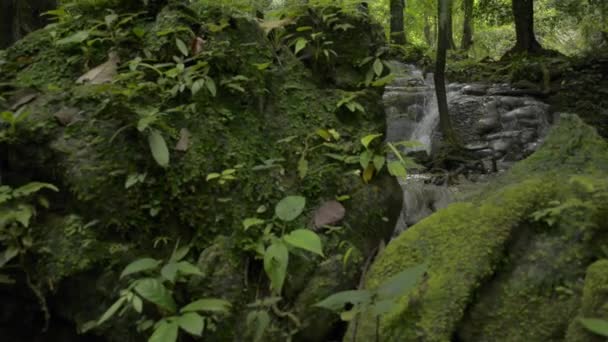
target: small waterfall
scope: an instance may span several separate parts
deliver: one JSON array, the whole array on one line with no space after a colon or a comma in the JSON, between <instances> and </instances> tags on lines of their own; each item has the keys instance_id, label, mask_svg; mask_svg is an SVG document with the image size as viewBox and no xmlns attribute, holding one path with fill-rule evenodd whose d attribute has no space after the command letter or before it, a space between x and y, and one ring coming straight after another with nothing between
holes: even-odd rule
<instances>
[{"instance_id":1,"label":"small waterfall","mask_svg":"<svg viewBox=\"0 0 608 342\"><path fill-rule=\"evenodd\" d=\"M514 163L533 153L542 140L552 119L549 113L549 106L527 94L525 90L512 88L510 84L449 84L447 88L447 97L453 126L465 146L483 166L483 170L473 175L473 179L479 178L480 174L506 170ZM406 149L401 152L408 153L416 153L423 152L430 157L440 141L440 135L436 132L439 121L439 115L432 74L423 75L422 71L414 66L393 62L389 65L396 77L393 82L386 87L383 97L387 123L386 142L417 141L421 143L420 147ZM432 184L432 175L408 170L408 178L400 180L404 196L404 205L394 233L396 235L427 216L449 204L452 196L450 188Z\"/></svg>"}]
</instances>

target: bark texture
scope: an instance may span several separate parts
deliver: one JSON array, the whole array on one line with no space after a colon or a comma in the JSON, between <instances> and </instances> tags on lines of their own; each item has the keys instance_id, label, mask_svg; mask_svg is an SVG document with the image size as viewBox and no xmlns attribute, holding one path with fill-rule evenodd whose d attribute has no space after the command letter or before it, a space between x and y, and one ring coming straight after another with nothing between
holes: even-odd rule
<instances>
[{"instance_id":1,"label":"bark texture","mask_svg":"<svg viewBox=\"0 0 608 342\"><path fill-rule=\"evenodd\" d=\"M463 0L463 9L464 15L463 30L463 34L461 44L461 49L465 50L465 51L470 49L473 43L473 14L474 0Z\"/></svg>"},{"instance_id":2,"label":"bark texture","mask_svg":"<svg viewBox=\"0 0 608 342\"><path fill-rule=\"evenodd\" d=\"M406 43L406 38L404 30L404 18L405 0L390 0L390 29L391 43L396 44L402 45Z\"/></svg>"},{"instance_id":3,"label":"bark texture","mask_svg":"<svg viewBox=\"0 0 608 342\"><path fill-rule=\"evenodd\" d=\"M440 121L440 127L445 140L449 144L458 146L458 141L449 115L446 89L445 84L445 75L446 57L448 46L449 23L451 24L449 17L451 17L452 0L438 0L439 23L438 32L438 42L436 64L436 68L434 76L436 94L437 98Z\"/></svg>"},{"instance_id":4,"label":"bark texture","mask_svg":"<svg viewBox=\"0 0 608 342\"><path fill-rule=\"evenodd\" d=\"M536 39L534 31L534 15L533 0L512 0L512 7L516 30L516 44L510 52L513 53L518 53L522 52L533 53L539 52L543 49Z\"/></svg>"}]
</instances>

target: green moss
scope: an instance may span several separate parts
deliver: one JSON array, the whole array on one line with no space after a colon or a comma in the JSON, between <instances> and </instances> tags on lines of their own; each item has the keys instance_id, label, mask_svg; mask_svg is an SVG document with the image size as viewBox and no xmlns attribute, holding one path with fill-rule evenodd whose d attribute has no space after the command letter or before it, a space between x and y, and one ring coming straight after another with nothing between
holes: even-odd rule
<instances>
[{"instance_id":1,"label":"green moss","mask_svg":"<svg viewBox=\"0 0 608 342\"><path fill-rule=\"evenodd\" d=\"M597 250L592 247L592 239L602 236L608 204L606 200L590 200L590 192L582 191L573 176L582 173L592 182L599 185L592 191L597 198L604 198L608 189L602 177L608 170L608 145L591 129L574 116L565 116L560 124L554 128L539 151L513 168L509 174L497 181L480 196L468 202L454 204L422 221L390 243L371 268L366 287L375 288L384 280L408 267L425 262L430 266L427 277L415 291L400 300L400 307L381 318L382 341L446 341L455 336L467 341L523 341L558 340L564 336L567 325L575 314L579 299L576 284ZM358 340L373 340L376 331L373 317L364 316L360 321L357 336ZM553 208L550 217L534 215L545 208Z\"/></svg>"},{"instance_id":2,"label":"green moss","mask_svg":"<svg viewBox=\"0 0 608 342\"><path fill-rule=\"evenodd\" d=\"M582 303L578 317L570 323L566 338L566 342L596 342L605 341L605 338L600 337L586 330L579 322L577 318L595 318L608 319L608 260L604 259L592 264L587 270L583 292Z\"/></svg>"}]
</instances>

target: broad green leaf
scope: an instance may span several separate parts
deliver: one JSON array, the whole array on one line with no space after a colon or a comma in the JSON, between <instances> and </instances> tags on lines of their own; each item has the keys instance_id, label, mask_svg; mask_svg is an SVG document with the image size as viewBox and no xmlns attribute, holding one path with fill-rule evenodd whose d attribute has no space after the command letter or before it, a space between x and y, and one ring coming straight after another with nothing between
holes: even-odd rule
<instances>
[{"instance_id":1,"label":"broad green leaf","mask_svg":"<svg viewBox=\"0 0 608 342\"><path fill-rule=\"evenodd\" d=\"M381 76L382 73L384 69L384 66L382 62L378 57L377 59L375 59L373 66L374 72L378 77Z\"/></svg>"},{"instance_id":2,"label":"broad green leaf","mask_svg":"<svg viewBox=\"0 0 608 342\"><path fill-rule=\"evenodd\" d=\"M141 314L143 310L143 302L141 298L137 296L133 296L131 303L135 311Z\"/></svg>"},{"instance_id":3,"label":"broad green leaf","mask_svg":"<svg viewBox=\"0 0 608 342\"><path fill-rule=\"evenodd\" d=\"M583 318L579 319L579 321L586 329L598 335L605 336L603 337L608 337L608 321L607 321L603 319L591 318Z\"/></svg>"},{"instance_id":4,"label":"broad green leaf","mask_svg":"<svg viewBox=\"0 0 608 342\"><path fill-rule=\"evenodd\" d=\"M371 83L372 86L377 87L381 87L386 85L390 83L396 78L395 74L390 74L386 76L378 79L372 82Z\"/></svg>"},{"instance_id":5,"label":"broad green leaf","mask_svg":"<svg viewBox=\"0 0 608 342\"><path fill-rule=\"evenodd\" d=\"M267 312L262 310L253 311L248 314L247 319L247 325L249 329L254 331L253 338L253 342L258 342L262 341L262 339L267 328L270 323L270 318Z\"/></svg>"},{"instance_id":6,"label":"broad green leaf","mask_svg":"<svg viewBox=\"0 0 608 342\"><path fill-rule=\"evenodd\" d=\"M178 333L178 323L174 321L170 322L163 320L157 326L153 334L148 340L148 342L173 342L177 341Z\"/></svg>"},{"instance_id":7,"label":"broad green leaf","mask_svg":"<svg viewBox=\"0 0 608 342\"><path fill-rule=\"evenodd\" d=\"M139 26L137 26L133 28L132 31L135 35L136 37L141 38L145 35L146 31L143 27Z\"/></svg>"},{"instance_id":8,"label":"broad green leaf","mask_svg":"<svg viewBox=\"0 0 608 342\"><path fill-rule=\"evenodd\" d=\"M191 89L192 95L194 95L200 91L205 84L205 79L200 79L193 82Z\"/></svg>"},{"instance_id":9,"label":"broad green leaf","mask_svg":"<svg viewBox=\"0 0 608 342\"><path fill-rule=\"evenodd\" d=\"M0 254L0 268L4 266L19 254L19 248L15 246L8 246L8 248L1 253Z\"/></svg>"},{"instance_id":10,"label":"broad green leaf","mask_svg":"<svg viewBox=\"0 0 608 342\"><path fill-rule=\"evenodd\" d=\"M177 277L178 267L177 263L173 262L168 263L162 267L161 272L161 276L165 279L173 283L176 279Z\"/></svg>"},{"instance_id":11,"label":"broad green leaf","mask_svg":"<svg viewBox=\"0 0 608 342\"><path fill-rule=\"evenodd\" d=\"M321 240L317 234L311 230L305 229L299 229L291 232L282 238L290 245L294 247L306 250L319 255L323 257L322 245Z\"/></svg>"},{"instance_id":12,"label":"broad green leaf","mask_svg":"<svg viewBox=\"0 0 608 342\"><path fill-rule=\"evenodd\" d=\"M295 53L296 55L303 49L307 46L308 42L305 38L300 38L296 41L295 48Z\"/></svg>"},{"instance_id":13,"label":"broad green leaf","mask_svg":"<svg viewBox=\"0 0 608 342\"><path fill-rule=\"evenodd\" d=\"M171 293L162 283L159 279L151 278L146 278L137 281L134 290L135 292L145 299L173 313L176 309L176 305Z\"/></svg>"},{"instance_id":14,"label":"broad green leaf","mask_svg":"<svg viewBox=\"0 0 608 342\"><path fill-rule=\"evenodd\" d=\"M210 298L206 299L201 299L193 302L187 305L180 309L181 312L196 312L200 311L211 312L225 313L229 311L231 307L231 303L221 299Z\"/></svg>"},{"instance_id":15,"label":"broad green leaf","mask_svg":"<svg viewBox=\"0 0 608 342\"><path fill-rule=\"evenodd\" d=\"M376 289L379 299L394 299L403 295L407 292L413 289L425 273L428 267L424 263L407 269L399 273L382 283L378 289Z\"/></svg>"},{"instance_id":16,"label":"broad green leaf","mask_svg":"<svg viewBox=\"0 0 608 342\"><path fill-rule=\"evenodd\" d=\"M67 37L61 39L56 42L57 45L64 45L80 43L84 42L89 36L89 32L87 31L79 31Z\"/></svg>"},{"instance_id":17,"label":"broad green leaf","mask_svg":"<svg viewBox=\"0 0 608 342\"><path fill-rule=\"evenodd\" d=\"M282 289L286 275L289 255L287 247L282 242L276 242L269 246L264 253L264 268L266 273L271 281L271 287L276 293L280 293Z\"/></svg>"},{"instance_id":18,"label":"broad green leaf","mask_svg":"<svg viewBox=\"0 0 608 342\"><path fill-rule=\"evenodd\" d=\"M386 158L382 156L378 155L375 155L373 159L373 163L375 168L378 172L381 170L385 163Z\"/></svg>"},{"instance_id":19,"label":"broad green leaf","mask_svg":"<svg viewBox=\"0 0 608 342\"><path fill-rule=\"evenodd\" d=\"M29 227L30 220L34 214L35 211L33 206L28 205L20 204L17 209L13 210L11 210L15 220L25 227Z\"/></svg>"},{"instance_id":20,"label":"broad green leaf","mask_svg":"<svg viewBox=\"0 0 608 342\"><path fill-rule=\"evenodd\" d=\"M185 56L189 56L189 52L188 48L184 42L184 41L179 38L176 38L176 45L181 53Z\"/></svg>"},{"instance_id":21,"label":"broad green leaf","mask_svg":"<svg viewBox=\"0 0 608 342\"><path fill-rule=\"evenodd\" d=\"M368 183L373 177L375 169L373 165L374 164L369 164L364 170L362 177L365 183Z\"/></svg>"},{"instance_id":22,"label":"broad green leaf","mask_svg":"<svg viewBox=\"0 0 608 342\"><path fill-rule=\"evenodd\" d=\"M219 173L211 173L207 175L206 180L207 181L208 181L220 178L221 176L221 174Z\"/></svg>"},{"instance_id":23,"label":"broad green leaf","mask_svg":"<svg viewBox=\"0 0 608 342\"><path fill-rule=\"evenodd\" d=\"M158 115L147 115L138 120L137 127L137 131L141 132L145 131L148 127L158 119Z\"/></svg>"},{"instance_id":24,"label":"broad green leaf","mask_svg":"<svg viewBox=\"0 0 608 342\"><path fill-rule=\"evenodd\" d=\"M124 297L120 297L117 301L112 304L100 318L97 323L97 325L101 325L102 324L113 316L122 306L125 302L126 302L127 298L123 296Z\"/></svg>"},{"instance_id":25,"label":"broad green leaf","mask_svg":"<svg viewBox=\"0 0 608 342\"><path fill-rule=\"evenodd\" d=\"M362 138L361 141L362 145L366 148L369 148L370 143L374 140L382 136L382 134L371 134Z\"/></svg>"},{"instance_id":26,"label":"broad green leaf","mask_svg":"<svg viewBox=\"0 0 608 342\"><path fill-rule=\"evenodd\" d=\"M165 140L161 134L157 130L152 130L148 138L151 151L154 158L157 163L162 167L167 167L169 164L169 151Z\"/></svg>"},{"instance_id":27,"label":"broad green leaf","mask_svg":"<svg viewBox=\"0 0 608 342\"><path fill-rule=\"evenodd\" d=\"M405 177L407 176L407 172L402 162L398 161L392 161L388 163L387 167L389 172L392 176L399 177Z\"/></svg>"},{"instance_id":28,"label":"broad green leaf","mask_svg":"<svg viewBox=\"0 0 608 342\"><path fill-rule=\"evenodd\" d=\"M131 263L125 267L120 276L122 278L128 275L157 268L161 261L155 259L149 258L141 258Z\"/></svg>"},{"instance_id":29,"label":"broad green leaf","mask_svg":"<svg viewBox=\"0 0 608 342\"><path fill-rule=\"evenodd\" d=\"M31 182L16 189L12 192L12 196L16 198L24 197L37 192L43 189L49 189L58 193L59 189L53 185L48 183L35 182Z\"/></svg>"},{"instance_id":30,"label":"broad green leaf","mask_svg":"<svg viewBox=\"0 0 608 342\"><path fill-rule=\"evenodd\" d=\"M245 230L249 229L251 227L263 224L266 221L258 218L248 218L244 220L243 221L242 223Z\"/></svg>"},{"instance_id":31,"label":"broad green leaf","mask_svg":"<svg viewBox=\"0 0 608 342\"><path fill-rule=\"evenodd\" d=\"M258 70L262 71L267 69L272 63L270 62L266 62L268 63L253 63L253 64Z\"/></svg>"},{"instance_id":32,"label":"broad green leaf","mask_svg":"<svg viewBox=\"0 0 608 342\"><path fill-rule=\"evenodd\" d=\"M394 299L386 299L384 300L380 300L374 303L373 304L370 309L373 316L379 316L385 314L389 312L396 306L397 306L398 301Z\"/></svg>"},{"instance_id":33,"label":"broad green leaf","mask_svg":"<svg viewBox=\"0 0 608 342\"><path fill-rule=\"evenodd\" d=\"M200 269L196 266L189 262L185 261L182 261L177 264L178 270L181 274L186 275L197 275L201 276L203 275Z\"/></svg>"},{"instance_id":34,"label":"broad green leaf","mask_svg":"<svg viewBox=\"0 0 608 342\"><path fill-rule=\"evenodd\" d=\"M105 22L107 27L110 27L114 21L115 22L118 18L118 15L114 13L107 15L104 18Z\"/></svg>"},{"instance_id":35,"label":"broad green leaf","mask_svg":"<svg viewBox=\"0 0 608 342\"><path fill-rule=\"evenodd\" d=\"M201 336L204 329L204 319L198 313L194 312L189 312L179 317L178 317L176 321L180 328L192 335L197 336Z\"/></svg>"},{"instance_id":36,"label":"broad green leaf","mask_svg":"<svg viewBox=\"0 0 608 342\"><path fill-rule=\"evenodd\" d=\"M306 203L305 197L299 196L289 196L284 198L276 205L275 209L275 213L277 217L283 221L289 222L295 220L303 211L305 207Z\"/></svg>"},{"instance_id":37,"label":"broad green leaf","mask_svg":"<svg viewBox=\"0 0 608 342\"><path fill-rule=\"evenodd\" d=\"M372 159L373 154L371 151L367 150L366 150L362 152L359 157L359 160L361 167L365 169L368 166Z\"/></svg>"},{"instance_id":38,"label":"broad green leaf","mask_svg":"<svg viewBox=\"0 0 608 342\"><path fill-rule=\"evenodd\" d=\"M336 312L342 311L347 304L358 305L364 305L371 302L372 298L372 294L366 290L350 290L336 293L317 303L313 305L319 307L320 307Z\"/></svg>"},{"instance_id":39,"label":"broad green leaf","mask_svg":"<svg viewBox=\"0 0 608 342\"><path fill-rule=\"evenodd\" d=\"M304 158L301 158L298 163L298 174L300 179L304 179L308 173L309 165L308 161Z\"/></svg>"},{"instance_id":40,"label":"broad green leaf","mask_svg":"<svg viewBox=\"0 0 608 342\"><path fill-rule=\"evenodd\" d=\"M190 250L190 246L184 246L175 250L170 259L171 259L171 261L177 262L181 260L186 256L187 256Z\"/></svg>"},{"instance_id":41,"label":"broad green leaf","mask_svg":"<svg viewBox=\"0 0 608 342\"><path fill-rule=\"evenodd\" d=\"M205 82L205 85L208 90L213 97L215 97L217 93L217 88L215 83L213 79L209 78L207 78Z\"/></svg>"}]
</instances>

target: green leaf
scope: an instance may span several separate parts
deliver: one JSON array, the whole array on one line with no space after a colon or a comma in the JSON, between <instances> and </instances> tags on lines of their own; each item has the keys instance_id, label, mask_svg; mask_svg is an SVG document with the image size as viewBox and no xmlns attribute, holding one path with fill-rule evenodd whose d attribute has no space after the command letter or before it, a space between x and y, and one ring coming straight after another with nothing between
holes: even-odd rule
<instances>
[{"instance_id":1,"label":"green leaf","mask_svg":"<svg viewBox=\"0 0 608 342\"><path fill-rule=\"evenodd\" d=\"M283 221L289 222L295 220L303 211L305 207L306 203L305 197L299 196L289 196L284 198L276 205L275 209L275 213L278 218Z\"/></svg>"},{"instance_id":2,"label":"green leaf","mask_svg":"<svg viewBox=\"0 0 608 342\"><path fill-rule=\"evenodd\" d=\"M118 18L118 15L114 13L112 14L110 14L104 17L105 22L107 27L110 27L114 21L115 22Z\"/></svg>"},{"instance_id":3,"label":"green leaf","mask_svg":"<svg viewBox=\"0 0 608 342\"><path fill-rule=\"evenodd\" d=\"M141 38L145 35L146 31L143 27L139 26L137 26L133 28L132 31L135 35L136 37Z\"/></svg>"},{"instance_id":4,"label":"green leaf","mask_svg":"<svg viewBox=\"0 0 608 342\"><path fill-rule=\"evenodd\" d=\"M248 218L244 220L243 221L242 223L245 230L249 229L251 227L263 224L266 221L258 218Z\"/></svg>"},{"instance_id":5,"label":"green leaf","mask_svg":"<svg viewBox=\"0 0 608 342\"><path fill-rule=\"evenodd\" d=\"M176 38L176 44L179 50L184 56L188 56L189 55L189 51L187 46L184 42L184 41L179 38Z\"/></svg>"},{"instance_id":6,"label":"green leaf","mask_svg":"<svg viewBox=\"0 0 608 342\"><path fill-rule=\"evenodd\" d=\"M153 278L146 278L137 281L134 290L135 292L145 299L155 304L160 307L172 312L176 311L176 305L171 293L162 283L159 279Z\"/></svg>"},{"instance_id":7,"label":"green leaf","mask_svg":"<svg viewBox=\"0 0 608 342\"><path fill-rule=\"evenodd\" d=\"M207 181L208 181L220 178L221 176L221 174L219 173L211 173L207 175L206 180Z\"/></svg>"},{"instance_id":8,"label":"green leaf","mask_svg":"<svg viewBox=\"0 0 608 342\"><path fill-rule=\"evenodd\" d=\"M178 333L178 322L169 322L163 319L157 326L153 334L148 340L148 342L173 342L177 341Z\"/></svg>"},{"instance_id":9,"label":"green leaf","mask_svg":"<svg viewBox=\"0 0 608 342\"><path fill-rule=\"evenodd\" d=\"M102 324L113 316L122 306L125 303L127 299L126 297L120 297L117 301L112 304L100 318L97 323L97 325L101 325Z\"/></svg>"},{"instance_id":10,"label":"green leaf","mask_svg":"<svg viewBox=\"0 0 608 342\"><path fill-rule=\"evenodd\" d=\"M19 254L19 248L16 246L8 246L8 248L1 253L0 254L0 268L6 265L11 260Z\"/></svg>"},{"instance_id":11,"label":"green leaf","mask_svg":"<svg viewBox=\"0 0 608 342\"><path fill-rule=\"evenodd\" d=\"M163 266L161 270L161 276L165 279L173 283L176 280L177 276L178 268L177 263L174 262L170 262Z\"/></svg>"},{"instance_id":12,"label":"green leaf","mask_svg":"<svg viewBox=\"0 0 608 342\"><path fill-rule=\"evenodd\" d=\"M381 284L377 291L379 299L394 299L403 295L407 292L413 289L425 273L428 268L426 264L421 264L407 269L390 278Z\"/></svg>"},{"instance_id":13,"label":"green leaf","mask_svg":"<svg viewBox=\"0 0 608 342\"><path fill-rule=\"evenodd\" d=\"M187 305L180 309L181 312L196 312L201 311L210 312L225 313L229 311L231 307L231 303L221 299L210 298L206 299L201 299L193 302Z\"/></svg>"},{"instance_id":14,"label":"green leaf","mask_svg":"<svg viewBox=\"0 0 608 342\"><path fill-rule=\"evenodd\" d=\"M374 62L373 65L374 72L378 77L381 76L382 73L384 69L384 66L382 62L378 57Z\"/></svg>"},{"instance_id":15,"label":"green leaf","mask_svg":"<svg viewBox=\"0 0 608 342\"><path fill-rule=\"evenodd\" d=\"M368 148L371 142L376 139L382 136L382 134L371 134L361 138L361 142L364 147L367 148Z\"/></svg>"},{"instance_id":16,"label":"green leaf","mask_svg":"<svg viewBox=\"0 0 608 342\"><path fill-rule=\"evenodd\" d=\"M362 168L367 168L372 159L373 154L371 151L367 150L366 150L360 154L359 158L359 162Z\"/></svg>"},{"instance_id":17,"label":"green leaf","mask_svg":"<svg viewBox=\"0 0 608 342\"><path fill-rule=\"evenodd\" d=\"M372 295L369 291L365 290L350 290L336 293L317 303L313 306L324 308L336 312L342 311L347 304L357 305L361 305L365 304L370 303L372 299Z\"/></svg>"},{"instance_id":18,"label":"green leaf","mask_svg":"<svg viewBox=\"0 0 608 342\"><path fill-rule=\"evenodd\" d=\"M186 275L197 275L201 276L203 275L201 271L197 266L192 264L192 263L186 261L182 261L177 264L178 270L181 274Z\"/></svg>"},{"instance_id":19,"label":"green leaf","mask_svg":"<svg viewBox=\"0 0 608 342\"><path fill-rule=\"evenodd\" d=\"M304 158L301 158L298 163L298 174L300 179L304 179L308 173L309 165L308 161Z\"/></svg>"},{"instance_id":20,"label":"green leaf","mask_svg":"<svg viewBox=\"0 0 608 342\"><path fill-rule=\"evenodd\" d=\"M603 337L608 337L608 321L602 319L590 318L582 318L578 320L586 329L598 335L605 336Z\"/></svg>"},{"instance_id":21,"label":"green leaf","mask_svg":"<svg viewBox=\"0 0 608 342\"><path fill-rule=\"evenodd\" d=\"M253 338L253 342L261 342L265 332L270 323L270 318L267 312L262 310L253 311L248 314L247 319L247 325L249 329L254 330Z\"/></svg>"},{"instance_id":22,"label":"green leaf","mask_svg":"<svg viewBox=\"0 0 608 342\"><path fill-rule=\"evenodd\" d=\"M209 78L207 78L205 84L206 87L212 96L215 97L217 93L217 88L215 83L213 79Z\"/></svg>"},{"instance_id":23,"label":"green leaf","mask_svg":"<svg viewBox=\"0 0 608 342\"><path fill-rule=\"evenodd\" d=\"M201 79L194 81L191 88L191 92L193 96L194 95L200 91L205 84L205 79Z\"/></svg>"},{"instance_id":24,"label":"green leaf","mask_svg":"<svg viewBox=\"0 0 608 342\"><path fill-rule=\"evenodd\" d=\"M398 177L405 177L407 176L407 172L402 162L398 161L391 161L387 165L389 173L393 176Z\"/></svg>"},{"instance_id":25,"label":"green leaf","mask_svg":"<svg viewBox=\"0 0 608 342\"><path fill-rule=\"evenodd\" d=\"M318 235L314 232L310 230L306 229L297 229L282 237L291 246L312 252L321 256L324 256L323 253L321 240Z\"/></svg>"},{"instance_id":26,"label":"green leaf","mask_svg":"<svg viewBox=\"0 0 608 342\"><path fill-rule=\"evenodd\" d=\"M131 263L125 267L120 276L122 278L128 275L144 271L151 270L157 268L161 261L155 259L149 258L141 258Z\"/></svg>"},{"instance_id":27,"label":"green leaf","mask_svg":"<svg viewBox=\"0 0 608 342\"><path fill-rule=\"evenodd\" d=\"M133 296L131 303L135 311L141 314L143 310L143 302L141 298L137 296Z\"/></svg>"},{"instance_id":28,"label":"green leaf","mask_svg":"<svg viewBox=\"0 0 608 342\"><path fill-rule=\"evenodd\" d=\"M184 246L175 250L170 259L174 262L177 262L181 260L188 254L190 250L190 246Z\"/></svg>"},{"instance_id":29,"label":"green leaf","mask_svg":"<svg viewBox=\"0 0 608 342\"><path fill-rule=\"evenodd\" d=\"M287 247L282 242L276 242L269 246L264 253L264 269L270 280L272 289L279 294L282 289L286 275L289 256Z\"/></svg>"},{"instance_id":30,"label":"green leaf","mask_svg":"<svg viewBox=\"0 0 608 342\"><path fill-rule=\"evenodd\" d=\"M376 155L373 159L373 163L375 168L378 172L381 170L385 163L386 158L382 156L378 155Z\"/></svg>"},{"instance_id":31,"label":"green leaf","mask_svg":"<svg viewBox=\"0 0 608 342\"><path fill-rule=\"evenodd\" d=\"M308 42L305 38L300 38L296 41L295 48L295 52L294 52L296 55L303 49L307 46Z\"/></svg>"},{"instance_id":32,"label":"green leaf","mask_svg":"<svg viewBox=\"0 0 608 342\"><path fill-rule=\"evenodd\" d=\"M156 162L162 167L168 167L170 158L169 155L169 151L165 140L161 134L157 130L152 130L148 138L150 148L153 156Z\"/></svg>"},{"instance_id":33,"label":"green leaf","mask_svg":"<svg viewBox=\"0 0 608 342\"><path fill-rule=\"evenodd\" d=\"M89 32L82 30L84 31L79 31L69 36L59 40L55 43L58 45L64 45L80 43L84 42L89 36Z\"/></svg>"},{"instance_id":34,"label":"green leaf","mask_svg":"<svg viewBox=\"0 0 608 342\"><path fill-rule=\"evenodd\" d=\"M30 182L12 191L12 196L15 198L24 197L30 195L39 191L43 189L49 189L58 193L59 189L53 185L48 183L36 182Z\"/></svg>"},{"instance_id":35,"label":"green leaf","mask_svg":"<svg viewBox=\"0 0 608 342\"><path fill-rule=\"evenodd\" d=\"M188 333L195 336L201 336L204 329L204 319L198 313L194 312L188 312L178 318L176 321L180 328L181 328Z\"/></svg>"}]
</instances>

